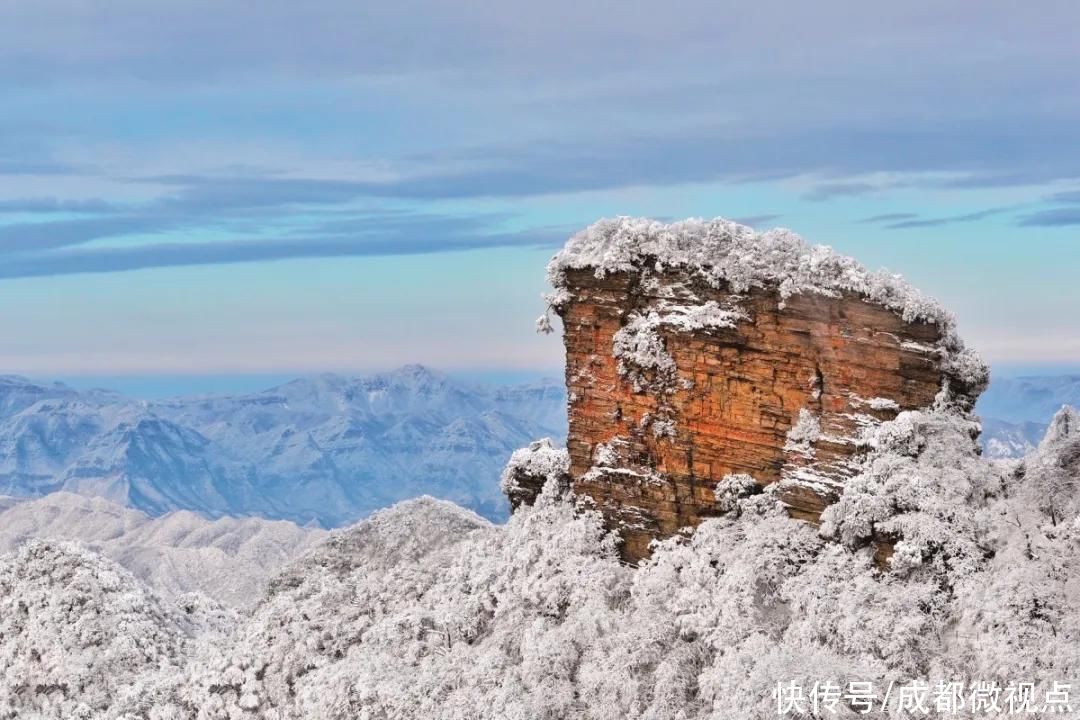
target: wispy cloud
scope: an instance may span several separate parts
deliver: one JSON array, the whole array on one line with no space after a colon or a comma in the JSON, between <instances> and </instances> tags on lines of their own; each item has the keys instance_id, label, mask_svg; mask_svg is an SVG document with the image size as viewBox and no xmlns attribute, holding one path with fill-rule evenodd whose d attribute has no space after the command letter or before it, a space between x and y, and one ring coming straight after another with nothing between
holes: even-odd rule
<instances>
[{"instance_id":1,"label":"wispy cloud","mask_svg":"<svg viewBox=\"0 0 1080 720\"><path fill-rule=\"evenodd\" d=\"M1045 128L1046 136L1038 137L1039 128L965 128L937 127L869 130L844 127L808 131L797 127L749 131L715 126L616 133L596 137L495 144L410 155L400 161L405 170L393 178L374 180L333 180L313 178L186 176L144 178L174 186L177 206L212 207L215 203L265 205L283 202L332 202L361 197L423 201L498 197L515 198L647 186L667 186L707 182L737 183L788 179L823 173L842 178L810 190L806 198L817 200L879 192L894 188L898 181L886 184L853 179L878 172L909 174L903 185L931 189L944 184L933 173L949 173L963 177L974 186L992 182L1004 166L1015 170L1014 183L1036 184L1080 175L1080 123L1075 127ZM1077 152L1061 150L1075 145Z\"/></svg>"},{"instance_id":2,"label":"wispy cloud","mask_svg":"<svg viewBox=\"0 0 1080 720\"><path fill-rule=\"evenodd\" d=\"M844 197L859 196L881 192L883 188L876 183L859 181L851 181L847 182L837 182L823 183L818 185L803 195L803 199L815 202L820 202L830 200L837 197Z\"/></svg>"},{"instance_id":3,"label":"wispy cloud","mask_svg":"<svg viewBox=\"0 0 1080 720\"><path fill-rule=\"evenodd\" d=\"M100 217L0 225L0 256L85 244L96 240L146 232L161 232L181 223L181 219L154 215L138 216L121 216Z\"/></svg>"},{"instance_id":4,"label":"wispy cloud","mask_svg":"<svg viewBox=\"0 0 1080 720\"><path fill-rule=\"evenodd\" d=\"M735 222L752 227L757 227L766 225L781 217L781 214L762 214L733 218Z\"/></svg>"},{"instance_id":5,"label":"wispy cloud","mask_svg":"<svg viewBox=\"0 0 1080 720\"><path fill-rule=\"evenodd\" d=\"M529 231L505 232L491 226L498 218L458 218L417 215L388 218L372 217L322 225L315 228L321 234L273 238L239 239L208 242L160 242L118 247L65 247L55 244L49 249L41 249L14 254L0 263L0 278L11 278L128 271L151 268L239 263L297 258L385 256L439 253L501 247L554 247L565 241L565 230L552 228Z\"/></svg>"},{"instance_id":6,"label":"wispy cloud","mask_svg":"<svg viewBox=\"0 0 1080 720\"><path fill-rule=\"evenodd\" d=\"M973 222L1014 210L1012 207L1001 207L963 214L932 218L908 219L890 223L884 226L888 229L904 229L934 227L955 224Z\"/></svg>"},{"instance_id":7,"label":"wispy cloud","mask_svg":"<svg viewBox=\"0 0 1080 720\"><path fill-rule=\"evenodd\" d=\"M937 278L918 243L891 243L885 229L949 227L959 242L974 242L993 215L997 232L1019 236L977 267L950 268L949 303L995 327L1040 318L1060 336L1064 321L1034 308L1038 298L1010 260L1039 255L1043 233L1015 228L1073 224L1080 168L1080 55L1075 38L1080 4L1059 0L1034 11L1010 0L988 0L971 7L928 0L891 3L761 1L741 4L737 23L712 0L690 0L671 6L646 0L507 0L483 2L317 0L313 2L222 3L218 0L112 0L108 3L30 0L0 4L0 277L12 278L321 257L411 255L394 269L403 274L430 265L414 255L481 248L558 245L567 230L537 225L580 222L611 213L710 214L744 208L746 222L763 225L782 218L838 244L871 260L881 256L921 281ZM75 294L92 283L71 282L67 303L32 302L30 294L48 295L53 283L0 283L0 294L28 306L10 325L11 347L31 347L47 332L78 367L91 340L75 341L87 318L117 313L108 293ZM150 273L128 276L115 287L149 308L201 294L194 284L163 294ZM260 293L292 305L307 288L286 269L258 276ZM511 301L530 307L543 281L507 258ZM983 303L955 289L976 287L972 272L1015 290ZM401 301L387 310L385 321L398 326L421 317L412 305ZM175 333L184 341L206 325L225 337L223 318L188 316L192 330ZM842 220L807 200L865 209L844 212L866 224L835 228ZM100 311L59 315L48 328L36 318L66 304ZM1076 254L1055 247L1053 256L1062 277ZM509 334L491 324L492 347L504 352ZM116 330L140 347L147 326ZM276 320L254 299L249 314L272 326ZM490 293L478 292L471 311L489 311ZM1069 277L1053 291L1075 301ZM903 200L887 196L903 184ZM326 345L311 352L333 357Z\"/></svg>"},{"instance_id":8,"label":"wispy cloud","mask_svg":"<svg viewBox=\"0 0 1080 720\"><path fill-rule=\"evenodd\" d=\"M895 212L893 213L886 213L863 218L856 222L866 224L870 224L903 221L919 218L918 214L910 212Z\"/></svg>"},{"instance_id":9,"label":"wispy cloud","mask_svg":"<svg viewBox=\"0 0 1080 720\"><path fill-rule=\"evenodd\" d=\"M0 199L0 214L9 213L55 214L60 213L99 213L113 211L117 209L113 204L101 199L65 199L50 197Z\"/></svg>"},{"instance_id":10,"label":"wispy cloud","mask_svg":"<svg viewBox=\"0 0 1080 720\"><path fill-rule=\"evenodd\" d=\"M1015 224L1020 227L1058 227L1080 225L1080 189L1070 191L1061 191L1053 194L1046 198L1046 203L1054 205L1064 205L1064 207L1053 207L1030 212L1020 216Z\"/></svg>"},{"instance_id":11,"label":"wispy cloud","mask_svg":"<svg viewBox=\"0 0 1080 720\"><path fill-rule=\"evenodd\" d=\"M1047 209L1026 214L1018 218L1016 225L1022 227L1056 227L1080 225L1080 206Z\"/></svg>"},{"instance_id":12,"label":"wispy cloud","mask_svg":"<svg viewBox=\"0 0 1080 720\"><path fill-rule=\"evenodd\" d=\"M83 170L74 165L63 162L44 160L20 159L8 159L0 158L0 175L53 175L72 174Z\"/></svg>"},{"instance_id":13,"label":"wispy cloud","mask_svg":"<svg viewBox=\"0 0 1080 720\"><path fill-rule=\"evenodd\" d=\"M41 0L17 12L0 6L0 91L12 98L0 137L0 173L80 173L113 188L124 181L136 197L159 196L135 204L116 191L81 200L0 195L0 214L58 215L40 222L0 225L0 256L84 248L135 235L163 247L181 236L190 248L208 231L241 239L344 236L344 231L317 227L310 215L340 211L344 222L371 223L371 207L461 205L693 184L826 178L802 197L813 202L885 192L901 184L920 189L1042 183L1080 176L1080 103L1040 104L1039 97L1080 97L1080 79L1063 69L1076 54L1074 38L1054 30L1080 19L1077 8L1063 6L1037 20L1005 3L990 3L978 17L941 17L941 36L963 37L972 54L958 57L949 44L927 46L921 11L904 5L870 14L839 0L824 0L776 28L768 4L748 10L747 31L735 32L707 0L691 0L679 15L645 3L632 14L565 0L543 5L514 0L481 11L478 7L448 9L433 0L408 0L403 7L361 7L347 0L325 0L315 15L278 3L263 9L259 33L241 32L251 13L194 0L129 5L120 22L57 0ZM221 157L214 168L166 155L142 164L139 150L213 133L219 147L255 135L267 142L266 172L242 167L253 158ZM939 218L892 212L861 220L891 229L923 228L977 221L1006 210L996 209ZM1006 25L1034 42L1021 53L968 74L979 48L998 48L997 28ZM299 158L313 146L333 148L336 174L276 161L275 146L295 146ZM1072 223L1068 209L1048 209L1022 215L1019 225ZM309 105L323 93L358 98L331 115ZM820 41L811 62L800 48L808 27ZM337 25L358 29L348 38L326 30ZM305 123L328 121L326 138ZM523 90L519 71L527 68L534 80ZM73 18L56 37L58 17ZM776 218L763 215L746 219L760 225ZM980 100L978 118L970 114L971 99ZM859 35L876 39L868 51ZM1036 75L1044 84L1021 82Z\"/></svg>"},{"instance_id":14,"label":"wispy cloud","mask_svg":"<svg viewBox=\"0 0 1080 720\"><path fill-rule=\"evenodd\" d=\"M379 189L390 184L331 178L285 178L262 175L234 176L223 177L217 176L182 175L178 176L154 176L130 179L130 182L167 186L168 190L166 195L155 204L157 208L179 212L196 212L202 215L240 210L258 210L296 205L333 205L348 202L363 196L376 196Z\"/></svg>"},{"instance_id":15,"label":"wispy cloud","mask_svg":"<svg viewBox=\"0 0 1080 720\"><path fill-rule=\"evenodd\" d=\"M1075 190L1071 191L1064 191L1053 194L1049 199L1050 202L1057 203L1080 204L1080 190Z\"/></svg>"}]
</instances>

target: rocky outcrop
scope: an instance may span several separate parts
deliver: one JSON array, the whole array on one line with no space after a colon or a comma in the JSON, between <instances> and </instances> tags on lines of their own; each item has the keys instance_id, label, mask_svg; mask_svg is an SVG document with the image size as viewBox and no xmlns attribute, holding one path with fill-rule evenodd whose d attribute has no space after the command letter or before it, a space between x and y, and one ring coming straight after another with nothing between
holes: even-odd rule
<instances>
[{"instance_id":1,"label":"rocky outcrop","mask_svg":"<svg viewBox=\"0 0 1080 720\"><path fill-rule=\"evenodd\" d=\"M986 367L957 339L951 315L892 275L868 272L853 261L784 231L761 234L725 220L668 224L625 218L602 222L573 237L548 267L554 289L549 306L563 321L569 401L569 474L576 494L590 496L623 538L623 554L632 561L647 556L649 543L725 511L725 487L744 486L746 476L761 486L779 482L779 494L793 516L815 521L855 471L873 429L903 411L948 401L969 409L987 380ZM541 329L551 328L546 315Z\"/></svg>"},{"instance_id":2,"label":"rocky outcrop","mask_svg":"<svg viewBox=\"0 0 1080 720\"><path fill-rule=\"evenodd\" d=\"M555 447L549 437L533 442L527 447L515 451L503 472L501 479L501 489L510 502L512 510L516 511L522 505L532 505L547 485L553 485L553 491L561 492L570 489L569 463L567 450Z\"/></svg>"}]
</instances>

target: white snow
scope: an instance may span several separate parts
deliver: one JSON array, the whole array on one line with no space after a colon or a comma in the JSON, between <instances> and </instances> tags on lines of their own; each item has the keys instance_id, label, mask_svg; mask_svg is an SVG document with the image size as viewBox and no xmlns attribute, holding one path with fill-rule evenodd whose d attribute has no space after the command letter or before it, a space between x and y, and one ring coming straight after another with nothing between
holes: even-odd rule
<instances>
[{"instance_id":1,"label":"white snow","mask_svg":"<svg viewBox=\"0 0 1080 720\"><path fill-rule=\"evenodd\" d=\"M619 373L632 379L638 392L648 387L659 389L670 389L674 380L676 365L668 351L661 331L665 329L688 332L712 329L732 328L747 316L735 307L721 307L715 300L697 304L661 300L656 306L643 311L635 311L629 314L624 324L613 336L612 354L618 361Z\"/></svg>"},{"instance_id":2,"label":"white snow","mask_svg":"<svg viewBox=\"0 0 1080 720\"><path fill-rule=\"evenodd\" d=\"M299 527L288 521L272 521L259 518L224 518L210 520L188 511L177 511L154 519L142 513L104 500L59 491L39 499L22 501L0 510L0 552L9 552L32 540L77 541L120 564L164 597L173 598L192 592L201 592L228 606L245 607L257 601L271 576L304 552L327 538L326 530Z\"/></svg>"},{"instance_id":3,"label":"white snow","mask_svg":"<svg viewBox=\"0 0 1080 720\"><path fill-rule=\"evenodd\" d=\"M599 278L617 272L639 272L647 276L675 269L687 272L713 286L741 294L753 288L776 289L782 301L796 294L815 293L834 297L848 291L896 312L906 321L933 323L941 329L941 342L934 346L905 343L906 348L939 355L947 372L970 388L981 389L988 380L988 368L977 354L965 348L956 331L954 317L938 303L910 285L900 276L883 271L871 272L850 257L840 255L827 246L807 244L802 238L785 228L760 232L723 218L682 220L668 224L645 218L619 217L600 221L572 236L548 264L548 278L554 292L547 297L548 308L558 309L571 299L565 274L571 270L591 270ZM671 373L664 350L655 332L660 320L639 314L625 323L627 332L637 337L616 339L616 352L657 373ZM736 321L736 316L721 318L720 323ZM646 385L640 377L634 377L636 385ZM680 314L689 321L689 311Z\"/></svg>"},{"instance_id":4,"label":"white snow","mask_svg":"<svg viewBox=\"0 0 1080 720\"><path fill-rule=\"evenodd\" d=\"M0 561L0 633L0 703L9 716L42 718L363 719L390 718L644 720L757 720L774 715L777 682L869 681L882 691L890 683L957 681L1033 682L1037 694L1080 673L1080 529L1080 442L1066 413L1039 453L1015 473L1006 473L975 453L971 418L944 408L902 415L878 428L871 451L821 528L788 518L769 487L761 493L749 476L729 476L718 486L718 517L658 545L652 558L636 570L622 564L598 514L574 499L547 492L500 527L447 503L426 499L400 505L333 536L278 577L258 605L237 619L191 600L179 614L118 568L78 549L32 547ZM895 552L884 570L875 566L868 541L876 536L896 540ZM858 717L853 709L842 705L836 717Z\"/></svg>"},{"instance_id":5,"label":"white snow","mask_svg":"<svg viewBox=\"0 0 1080 720\"><path fill-rule=\"evenodd\" d=\"M229 616L205 602L186 602L183 607L164 603L122 568L74 544L33 541L0 561L0 716L7 718L53 718L57 720L116 717L115 708L151 703L158 688L164 688L182 673L194 636L201 635L209 641L220 641L220 625L229 623Z\"/></svg>"},{"instance_id":6,"label":"white snow","mask_svg":"<svg viewBox=\"0 0 1080 720\"><path fill-rule=\"evenodd\" d=\"M866 398L861 397L856 394L852 393L848 396L855 407L867 406L876 411L899 411L900 407L894 399L882 397Z\"/></svg>"},{"instance_id":7,"label":"white snow","mask_svg":"<svg viewBox=\"0 0 1080 720\"><path fill-rule=\"evenodd\" d=\"M0 562L0 717L171 720L447 718L453 720L647 720L757 720L774 715L777 682L872 682L878 689L919 680L932 687L942 681L1032 682L1036 696L1080 673L1080 414L1062 409L1036 452L1013 467L980 458L975 445L977 422L962 410L944 403L932 409L902 412L867 436L867 451L819 528L787 517L773 485L760 490L749 475L728 476L717 486L717 517L656 546L653 557L635 570L618 561L616 541L589 503L550 488L500 527L450 503L427 498L398 505L329 537L271 581L256 605L236 615L195 594L165 600L123 569L83 548L56 542L30 542ZM546 471L564 468L562 452L542 441L514 462ZM875 566L873 541L895 543L891 559ZM836 717L858 717L853 708L841 705ZM84 517L87 528L113 524Z\"/></svg>"},{"instance_id":8,"label":"white snow","mask_svg":"<svg viewBox=\"0 0 1080 720\"><path fill-rule=\"evenodd\" d=\"M796 452L811 457L815 454L811 446L823 436L819 417L806 408L800 408L796 422L787 433L784 450L788 452Z\"/></svg>"},{"instance_id":9,"label":"white snow","mask_svg":"<svg viewBox=\"0 0 1080 720\"><path fill-rule=\"evenodd\" d=\"M532 442L528 447L515 450L501 476L501 488L504 493L508 494L518 489L516 485L517 476L521 474L534 477L551 479L566 474L569 469L569 457L565 449L556 447L550 437Z\"/></svg>"},{"instance_id":10,"label":"white snow","mask_svg":"<svg viewBox=\"0 0 1080 720\"><path fill-rule=\"evenodd\" d=\"M717 508L725 512L738 512L741 506L740 501L760 491L760 487L752 476L743 473L726 475L718 482L714 490Z\"/></svg>"},{"instance_id":11,"label":"white snow","mask_svg":"<svg viewBox=\"0 0 1080 720\"><path fill-rule=\"evenodd\" d=\"M614 467L618 462L618 453L610 442L608 443L601 443L596 446L593 456L593 465L601 467Z\"/></svg>"},{"instance_id":12,"label":"white snow","mask_svg":"<svg viewBox=\"0 0 1080 720\"><path fill-rule=\"evenodd\" d=\"M759 233L749 227L721 218L709 220L691 219L667 224L644 218L619 217L599 221L571 237L548 266L549 278L554 288L565 288L565 271L572 269L593 269L599 278L613 272L630 272L647 264L660 271L669 268L688 269L715 285L726 283L737 293L756 287L777 287L783 297L806 292L834 295L842 291L854 292L897 311L908 321L921 320L937 324L946 330L953 326L953 318L943 307L906 283L900 276L882 272L870 272L853 259L837 253L827 246L807 244L797 235L786 229L775 229Z\"/></svg>"}]
</instances>

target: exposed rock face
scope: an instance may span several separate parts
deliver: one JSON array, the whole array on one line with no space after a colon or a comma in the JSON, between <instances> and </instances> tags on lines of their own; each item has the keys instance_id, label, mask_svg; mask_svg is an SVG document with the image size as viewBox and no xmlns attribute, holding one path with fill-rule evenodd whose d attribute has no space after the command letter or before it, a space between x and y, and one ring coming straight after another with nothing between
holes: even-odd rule
<instances>
[{"instance_id":1,"label":"exposed rock face","mask_svg":"<svg viewBox=\"0 0 1080 720\"><path fill-rule=\"evenodd\" d=\"M781 231L763 235L726 221L690 222L667 226L647 221L622 219L601 223L576 236L553 261L551 307L563 319L569 399L569 472L576 493L590 496L623 537L623 554L632 561L646 556L651 539L665 537L725 510L724 491L733 475L747 475L760 485L780 482L780 495L794 516L814 521L856 471L866 432L903 410L927 407L937 401L971 405L986 382L986 368L956 339L951 316L892 276L868 273L854 262Z\"/></svg>"}]
</instances>

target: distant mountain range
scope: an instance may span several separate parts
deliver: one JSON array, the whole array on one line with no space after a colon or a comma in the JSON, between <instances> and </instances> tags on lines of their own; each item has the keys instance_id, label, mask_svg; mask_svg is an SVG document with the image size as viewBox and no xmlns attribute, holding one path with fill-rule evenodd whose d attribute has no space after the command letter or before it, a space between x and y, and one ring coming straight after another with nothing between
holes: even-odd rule
<instances>
[{"instance_id":1,"label":"distant mountain range","mask_svg":"<svg viewBox=\"0 0 1080 720\"><path fill-rule=\"evenodd\" d=\"M565 389L560 379L507 387L464 383L422 366L412 365L390 372L357 378L328 375L296 380L262 392L142 401L104 390L79 391L63 384L45 384L14 376L0 377L0 494L30 499L61 491L103 499L155 516L178 510L193 510L210 518L251 515L322 527L342 526L404 499L426 494L447 499L498 522L509 510L497 480L512 451L546 435L564 443L566 431ZM1063 404L1080 405L1080 376L996 378L979 403L986 454L993 458L1020 457L1039 443L1051 416Z\"/></svg>"},{"instance_id":2,"label":"distant mountain range","mask_svg":"<svg viewBox=\"0 0 1080 720\"><path fill-rule=\"evenodd\" d=\"M497 521L505 517L509 509L499 490L498 477L512 451L539 437L550 436L563 443L566 432L565 391L561 380L502 387L464 384L420 365L358 379L329 375L297 380L259 393L141 401L103 390L79 391L62 384L41 384L19 377L0 377L0 495L35 497L58 491L101 497L155 516L175 510L193 510L208 516L253 515L327 527L343 525L403 499L425 494L445 498Z\"/></svg>"},{"instance_id":3,"label":"distant mountain range","mask_svg":"<svg viewBox=\"0 0 1080 720\"><path fill-rule=\"evenodd\" d=\"M982 441L987 457L1000 458L1021 457L1035 447L1042 438L1053 415L1065 404L1080 408L1080 375L1060 375L1055 376L1005 377L993 379L989 387L978 402L977 410L983 421Z\"/></svg>"},{"instance_id":4,"label":"distant mountain range","mask_svg":"<svg viewBox=\"0 0 1080 720\"><path fill-rule=\"evenodd\" d=\"M57 491L39 499L16 501L11 498L0 498L0 553L12 552L31 539L74 540L113 560L150 585L160 595L171 598L198 591L230 607L248 607L265 592L268 581L284 566L329 537L327 530L302 528L288 521L273 521L255 517L207 519L196 513L183 510L152 518L141 512L99 499Z\"/></svg>"}]
</instances>

